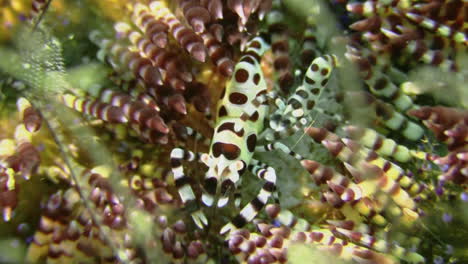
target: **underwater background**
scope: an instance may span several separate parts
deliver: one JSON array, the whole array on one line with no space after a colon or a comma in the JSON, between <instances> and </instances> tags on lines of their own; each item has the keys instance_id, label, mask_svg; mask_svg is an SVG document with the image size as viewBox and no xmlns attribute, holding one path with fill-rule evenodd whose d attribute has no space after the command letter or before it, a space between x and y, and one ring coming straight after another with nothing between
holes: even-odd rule
<instances>
[{"instance_id":1,"label":"underwater background","mask_svg":"<svg viewBox=\"0 0 468 264\"><path fill-rule=\"evenodd\" d=\"M468 263L468 52L468 3L464 0L375 0L361 1L331 0L187 0L161 1L137 0L0 0L0 263L438 263ZM216 151L227 157L238 149L245 168L230 185L211 184L207 177L219 164L202 161ZM264 85L267 91L238 109L245 114L251 106L268 108L255 117L238 115L228 129L221 113L258 86ZM213 187L216 199L225 194L230 198L225 206L209 206L204 196ZM239 133L238 124L259 127L253 137ZM245 94L226 93L252 79ZM257 38L269 47L259 54ZM238 135L222 138L226 129ZM185 202L190 191L196 198ZM248 151L253 157L251 161L243 156Z\"/></svg>"}]
</instances>

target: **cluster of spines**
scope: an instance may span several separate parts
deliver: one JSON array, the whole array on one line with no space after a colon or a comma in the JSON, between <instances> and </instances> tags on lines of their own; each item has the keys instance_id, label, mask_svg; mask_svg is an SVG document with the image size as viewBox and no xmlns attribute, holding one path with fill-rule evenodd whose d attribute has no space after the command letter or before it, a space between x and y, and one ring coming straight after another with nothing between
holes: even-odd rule
<instances>
[{"instance_id":1,"label":"cluster of spines","mask_svg":"<svg viewBox=\"0 0 468 264\"><path fill-rule=\"evenodd\" d=\"M381 192L387 193L398 206L402 208L404 215L408 215L411 218L417 218L418 214L414 197L419 194L425 189L424 185L418 184L415 180L405 174L405 172L397 165L389 161L382 158L376 153L363 147L349 139L342 139L325 129L321 129L310 127L306 131L314 140L323 144L330 152L334 156L341 160L362 191L362 195L373 199L378 197L378 192L377 185Z\"/></svg>"},{"instance_id":2,"label":"cluster of spines","mask_svg":"<svg viewBox=\"0 0 468 264\"><path fill-rule=\"evenodd\" d=\"M347 57L358 65L364 80L367 84L371 92L378 97L391 101L394 106L399 110L404 111L415 107L411 98L400 90L389 78L382 70L380 65L378 65L377 57L371 55L366 58L354 49L350 47L348 47Z\"/></svg>"},{"instance_id":3,"label":"cluster of spines","mask_svg":"<svg viewBox=\"0 0 468 264\"><path fill-rule=\"evenodd\" d=\"M137 263L141 260L136 251L132 235L128 235L130 227L126 207L115 193L115 189L111 185L109 177L109 169L105 166L99 166L89 170L83 170L80 175L82 187L70 188L65 191L59 191L52 195L42 207L43 211L39 227L34 237L33 242L29 249L27 257L28 261L35 261L46 256L49 261L62 261L77 260L88 261L98 259L103 263L114 263L126 260L130 263ZM136 197L135 205L138 209L154 214L160 205L174 203L172 197L167 190L167 184L158 178L151 179L143 175L136 174L142 164L140 160L144 158L141 153L135 152L131 160L119 169L128 179L120 181L119 188L128 188ZM164 216L153 216L161 228L167 223ZM92 205L91 207L81 199L82 195L86 195L86 200ZM164 242L164 235L159 238ZM107 231L112 229L112 235Z\"/></svg>"},{"instance_id":4,"label":"cluster of spines","mask_svg":"<svg viewBox=\"0 0 468 264\"><path fill-rule=\"evenodd\" d=\"M234 61L230 57L227 50L223 47L221 42L210 32L204 32L200 34L208 51L208 55L209 55L213 63L217 68L220 73L225 76L231 76L234 68Z\"/></svg>"},{"instance_id":5,"label":"cluster of spines","mask_svg":"<svg viewBox=\"0 0 468 264\"><path fill-rule=\"evenodd\" d=\"M417 247L419 242L417 239L411 238L400 243L396 241L389 242L387 238L383 239L382 233L372 229L370 225L361 222L357 222L355 217L351 216L345 219L354 219L352 220L337 220L330 219L324 224L319 227L313 225L303 218L299 218L292 212L288 210L282 209L277 205L269 205L266 210L269 217L275 220L276 225L271 225L258 221L257 224L257 230L261 232L253 234L256 239L258 235L269 237L271 233L276 234L279 230L283 234L289 234L289 237L283 237L285 245L280 243L280 248L286 248L291 242L304 244L311 244L319 246L318 249L336 253L340 257L346 259L352 259L359 263L368 261L371 256L378 262L382 262L386 259L392 259L396 258L413 263L423 263L425 258L411 250L407 246ZM243 230L240 234L247 232ZM403 234L404 239L408 238ZM278 230L273 233L272 230ZM358 209L358 205L354 210ZM278 227L278 223L282 224ZM275 236L272 238L279 238Z\"/></svg>"},{"instance_id":6,"label":"cluster of spines","mask_svg":"<svg viewBox=\"0 0 468 264\"><path fill-rule=\"evenodd\" d=\"M341 138L323 128L319 128L309 127L306 132L318 142L320 142L335 156L352 166L356 167L373 165L381 169L383 173L386 173L388 177L400 184L402 188L406 190L413 196L420 194L425 189L424 185L416 183L403 169L396 164L383 158L376 152L363 146L349 138ZM363 173L370 170L362 168ZM357 180L360 181L366 179L361 177L360 180L358 176Z\"/></svg>"},{"instance_id":7,"label":"cluster of spines","mask_svg":"<svg viewBox=\"0 0 468 264\"><path fill-rule=\"evenodd\" d=\"M314 246L321 251L327 252L334 256L347 260L352 260L358 263L365 263L391 260L390 254L395 253L400 253L395 257L414 263L422 263L424 260L421 256L398 246L388 244L382 240L377 240L373 237L341 228L339 229L332 225L319 228L295 229L284 226L279 227L265 223L260 222L256 224L257 232L253 233L246 230L239 230L234 232L228 240L229 249L241 263L288 263L288 250L291 246L301 244Z\"/></svg>"},{"instance_id":8,"label":"cluster of spines","mask_svg":"<svg viewBox=\"0 0 468 264\"><path fill-rule=\"evenodd\" d=\"M63 104L77 111L94 117L95 118L103 120L107 122L114 123L125 123L129 121L125 116L122 110L115 106L110 105L106 103L101 102L98 100L86 99L82 99L70 94L66 94L61 97Z\"/></svg>"},{"instance_id":9,"label":"cluster of spines","mask_svg":"<svg viewBox=\"0 0 468 264\"><path fill-rule=\"evenodd\" d=\"M466 184L468 181L468 169L467 171L468 161L467 139L468 137L468 112L464 110L440 106L433 107L422 107L419 109L409 111L409 114L419 119L423 120L424 124L434 133L436 138L447 145L449 152L445 157L432 157L430 159L443 168L443 174L438 177L441 185L448 181L454 182L458 184Z\"/></svg>"},{"instance_id":10,"label":"cluster of spines","mask_svg":"<svg viewBox=\"0 0 468 264\"><path fill-rule=\"evenodd\" d=\"M91 35L91 39L101 47L104 54L110 54L109 59L111 64L118 70L122 68L131 69L143 88L147 92L139 93L132 104L134 107L141 108L142 103L140 101L143 95L145 102L153 96L152 102L156 104L161 111L159 114L152 110L152 115L157 122L153 122L145 117L140 118L141 111L137 111L138 118L137 122L130 122L130 126L142 137L147 141L154 143L156 142L164 144L168 142L167 135L167 126L163 123L175 119L179 119L187 114L185 98L193 101L197 110L209 115L209 101L206 96L206 87L201 83L194 81L192 74L183 70L182 63L174 53L159 47L151 41L147 34L143 35L128 24L120 22L114 27L119 36L118 40L103 39L97 31ZM135 25L145 28L151 27L150 23L163 22L149 8L138 3L134 9ZM129 121L133 120L134 110L125 108ZM125 41L131 43L139 52L132 51L131 47L125 45ZM149 113L149 109L140 109ZM163 34L163 29L159 33ZM159 118L160 114L163 119Z\"/></svg>"},{"instance_id":11,"label":"cluster of spines","mask_svg":"<svg viewBox=\"0 0 468 264\"><path fill-rule=\"evenodd\" d=\"M230 76L233 70L234 64L227 49L221 44L222 38L222 25L217 24L215 20L222 17L222 5L221 1L183 1L179 4L186 20L192 27L195 32L203 41L204 48L214 64L220 73L225 76Z\"/></svg>"},{"instance_id":12,"label":"cluster of spines","mask_svg":"<svg viewBox=\"0 0 468 264\"><path fill-rule=\"evenodd\" d=\"M162 74L163 82L169 85L174 89L180 91L185 90L185 82L188 82L192 81L193 77L184 67L182 62L177 58L176 54L167 50L167 49L158 47L151 39L135 30L128 24L119 21L114 27L120 38L127 39L138 49L140 53L152 62Z\"/></svg>"},{"instance_id":13,"label":"cluster of spines","mask_svg":"<svg viewBox=\"0 0 468 264\"><path fill-rule=\"evenodd\" d=\"M159 48L165 48L168 42L168 38L167 34L169 27L166 23L155 17L145 5L136 3L134 7L132 20L135 24L140 30L142 32Z\"/></svg>"},{"instance_id":14,"label":"cluster of spines","mask_svg":"<svg viewBox=\"0 0 468 264\"><path fill-rule=\"evenodd\" d=\"M60 262L73 260L89 261L97 258L104 263L111 263L119 260L108 247L99 230L99 227L94 224L90 213L83 207L78 207L80 200L79 194L72 188L64 192L60 191L50 196L48 201L43 206L44 212L40 220L39 227L28 250L27 257L28 261L37 261L45 256L51 261ZM78 214L78 217L74 218L74 214Z\"/></svg>"},{"instance_id":15,"label":"cluster of spines","mask_svg":"<svg viewBox=\"0 0 468 264\"><path fill-rule=\"evenodd\" d=\"M363 191L362 191L360 186L350 181L350 179L335 171L330 167L324 166L317 162L310 160L304 160L300 163L302 163L303 167L308 169L307 170L310 174L312 179L315 183L318 186L326 184L328 188L339 196L341 201L346 202L355 201L361 199ZM338 205L331 200L327 200L327 196L333 195L334 194L329 194L327 190L322 193L322 197L326 200L333 206Z\"/></svg>"},{"instance_id":16,"label":"cluster of spines","mask_svg":"<svg viewBox=\"0 0 468 264\"><path fill-rule=\"evenodd\" d=\"M417 14L415 13L409 12L404 14L407 18L418 25L420 25L426 29L435 33L440 36L449 38L455 42L460 43L464 45L468 45L468 39L465 32L459 31L451 26L440 23L422 15Z\"/></svg>"},{"instance_id":17,"label":"cluster of spines","mask_svg":"<svg viewBox=\"0 0 468 264\"><path fill-rule=\"evenodd\" d=\"M160 116L158 111L152 107L138 100L133 100L131 96L121 93L110 90L104 90L101 94L101 101L106 102L120 110L125 117L131 124L133 126L135 123L137 131L142 132L147 130L151 130L163 135L168 133L169 129L162 118Z\"/></svg>"},{"instance_id":18,"label":"cluster of spines","mask_svg":"<svg viewBox=\"0 0 468 264\"><path fill-rule=\"evenodd\" d=\"M197 263L207 262L208 257L206 253L206 247L202 241L196 239L191 241L186 240L188 232L187 228L185 224L182 220L176 221L172 226L168 226L166 218L165 221L160 221L160 225L164 228L162 232L161 238L161 242L163 251L175 261L182 261L185 259L190 262L193 261Z\"/></svg>"},{"instance_id":19,"label":"cluster of spines","mask_svg":"<svg viewBox=\"0 0 468 264\"><path fill-rule=\"evenodd\" d=\"M158 49L154 48L150 48L145 43L145 51L161 54L169 54L167 51L169 42L168 35L172 36L180 46L196 60L202 62L206 61L206 56L209 55L213 63L221 74L225 76L230 76L234 65L231 52L221 43L225 38L232 46L239 41L245 42L249 34L244 32L246 24L252 13L257 13L259 18L262 19L267 11L271 8L271 1L228 1L224 9L224 2L218 1L181 1L178 7L183 15L184 21L180 20L165 4L163 1L152 1L148 5L137 3L133 6L132 21L143 34L142 39L146 39L154 44ZM226 15L231 18L233 14L237 15L239 19L239 27L233 31L229 23L219 23ZM175 56L169 57L173 61ZM186 21L189 26L185 26Z\"/></svg>"},{"instance_id":20,"label":"cluster of spines","mask_svg":"<svg viewBox=\"0 0 468 264\"><path fill-rule=\"evenodd\" d=\"M414 4L410 6L404 1L396 1L389 3L381 1L367 1L362 3L351 3L346 6L348 11L365 18L351 25L350 28L359 32L362 39L368 41L376 54L382 54L405 59L409 64L414 64L411 59L435 66L445 70L458 71L460 66L450 60L447 51L452 50L466 50L467 43L467 36L462 27L465 14L459 11L463 9L457 1L451 1ZM400 50L406 51L407 59L400 55Z\"/></svg>"},{"instance_id":21,"label":"cluster of spines","mask_svg":"<svg viewBox=\"0 0 468 264\"><path fill-rule=\"evenodd\" d=\"M424 136L424 131L422 127L405 116L395 109L392 104L387 103L375 97L370 93L362 91L354 91L345 93L345 104L354 107L353 114L362 114L367 118L378 124L382 124L384 127L396 132L400 133L406 138L413 141L416 141L420 139ZM357 102L361 109L355 107Z\"/></svg>"},{"instance_id":22,"label":"cluster of spines","mask_svg":"<svg viewBox=\"0 0 468 264\"><path fill-rule=\"evenodd\" d=\"M378 154L383 156L392 158L400 162L409 162L413 158L412 153L417 153L417 151L411 150L406 147L406 146L399 144L393 140L384 136L380 134L374 130L369 128L364 128L356 126L347 126L343 129L346 131L347 137L352 139L358 142L364 146L374 151Z\"/></svg>"},{"instance_id":23,"label":"cluster of spines","mask_svg":"<svg viewBox=\"0 0 468 264\"><path fill-rule=\"evenodd\" d=\"M458 149L463 150L466 146L466 140L468 120L468 114L466 110L452 108L440 106L429 107L427 106L410 111L409 114L419 119L423 120L426 126L433 131L438 140L442 141L448 145L449 150L453 151Z\"/></svg>"},{"instance_id":24,"label":"cluster of spines","mask_svg":"<svg viewBox=\"0 0 468 264\"><path fill-rule=\"evenodd\" d=\"M182 47L195 59L201 62L204 62L206 58L206 51L201 38L193 32L193 30L184 26L173 14L165 5L162 1L154 1L149 4L150 11L151 10L155 16L169 26L168 32L174 37L180 45Z\"/></svg>"},{"instance_id":25,"label":"cluster of spines","mask_svg":"<svg viewBox=\"0 0 468 264\"><path fill-rule=\"evenodd\" d=\"M345 228L341 227L332 227L332 232L339 236L343 236L353 243L375 250L375 251L390 255L399 259L407 261L411 263L423 263L425 259L422 256L395 243L390 243L383 239L379 239L374 236L350 229Z\"/></svg>"},{"instance_id":26,"label":"cluster of spines","mask_svg":"<svg viewBox=\"0 0 468 264\"><path fill-rule=\"evenodd\" d=\"M20 186L18 183L19 177L28 180L37 173L41 160L41 156L39 150L33 143L33 138L41 126L42 117L31 105L25 98L20 98L17 102L18 109L23 123L16 125L14 132L13 138L4 138L0 140L0 195L2 198L0 204L2 211L4 221L9 221L13 215L13 211L17 205Z\"/></svg>"},{"instance_id":27,"label":"cluster of spines","mask_svg":"<svg viewBox=\"0 0 468 264\"><path fill-rule=\"evenodd\" d=\"M211 15L208 9L197 1L182 0L180 4L180 8L181 8L185 18L190 25L196 33L200 33L205 31L206 29L205 25L211 21ZM212 6L216 6L215 2Z\"/></svg>"},{"instance_id":28,"label":"cluster of spines","mask_svg":"<svg viewBox=\"0 0 468 264\"><path fill-rule=\"evenodd\" d=\"M308 160L301 161L303 167L309 172L311 176L318 186L326 184L327 189L321 191L321 201L328 204L334 208L338 209L346 216L350 216L352 219L356 217L352 215L356 212L362 216L369 223L379 226L384 226L388 224L388 222L382 214L382 208L375 202L367 196L363 197L364 192L359 184L359 181L353 180L358 183L351 182L351 179L342 175L331 168L314 161ZM341 180L341 183L335 183L330 180L336 179ZM347 188L351 184L352 188Z\"/></svg>"},{"instance_id":29,"label":"cluster of spines","mask_svg":"<svg viewBox=\"0 0 468 264\"><path fill-rule=\"evenodd\" d=\"M101 50L108 60L111 65L118 71L122 73L133 73L135 77L141 80L151 86L158 86L163 84L160 72L154 67L149 59L143 57L137 52L128 50L125 46L109 39L104 38L96 31L90 35L91 40L97 45L101 47Z\"/></svg>"},{"instance_id":30,"label":"cluster of spines","mask_svg":"<svg viewBox=\"0 0 468 264\"><path fill-rule=\"evenodd\" d=\"M238 20L238 27L240 31L245 30L248 21L250 16L254 13L258 13L258 16L261 20L265 16L267 11L271 8L272 4L272 0L261 1L253 0L246 0L248 1L240 0L227 0L227 7L233 12L238 15L239 19Z\"/></svg>"}]
</instances>

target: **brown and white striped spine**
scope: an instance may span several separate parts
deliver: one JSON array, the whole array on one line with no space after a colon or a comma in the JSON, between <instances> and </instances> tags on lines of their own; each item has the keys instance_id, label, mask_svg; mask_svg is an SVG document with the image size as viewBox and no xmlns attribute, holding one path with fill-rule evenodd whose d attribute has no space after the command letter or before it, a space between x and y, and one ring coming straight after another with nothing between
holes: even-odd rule
<instances>
[{"instance_id":1,"label":"brown and white striped spine","mask_svg":"<svg viewBox=\"0 0 468 264\"><path fill-rule=\"evenodd\" d=\"M150 129L158 131L161 133L167 134L169 130L163 119L159 115L159 114L155 109L148 106L144 103L139 101L134 101L130 96L110 90L104 90L101 96L102 101L107 102L114 107L118 107L123 112L125 116L130 122L139 124L140 126L149 128Z\"/></svg>"},{"instance_id":2,"label":"brown and white striped spine","mask_svg":"<svg viewBox=\"0 0 468 264\"><path fill-rule=\"evenodd\" d=\"M203 32L201 36L208 51L208 55L209 55L213 63L217 68L217 69L223 76L227 77L231 76L235 65L234 61L230 57L227 51L215 37L209 32Z\"/></svg>"},{"instance_id":3,"label":"brown and white striped spine","mask_svg":"<svg viewBox=\"0 0 468 264\"><path fill-rule=\"evenodd\" d=\"M217 41L221 43L223 41L224 33L224 28L221 24L215 23L214 23L210 25L208 29L208 33L209 31Z\"/></svg>"},{"instance_id":4,"label":"brown and white striped spine","mask_svg":"<svg viewBox=\"0 0 468 264\"><path fill-rule=\"evenodd\" d=\"M193 29L197 34L202 33L206 31L206 25L212 20L210 12L197 0L180 0L180 7L182 11L187 22L191 25Z\"/></svg>"},{"instance_id":5,"label":"brown and white striped spine","mask_svg":"<svg viewBox=\"0 0 468 264\"><path fill-rule=\"evenodd\" d=\"M200 4L206 8L209 12L213 20L218 20L223 18L223 4L221 0L200 0Z\"/></svg>"},{"instance_id":6,"label":"brown and white striped spine","mask_svg":"<svg viewBox=\"0 0 468 264\"><path fill-rule=\"evenodd\" d=\"M356 126L346 126L344 129L348 137L359 142L368 148L376 152L381 155L394 158L400 162L409 162L412 158L410 150L405 146L401 145L397 143L393 140L385 137L379 134L375 130L368 128L364 128Z\"/></svg>"},{"instance_id":7,"label":"brown and white striped spine","mask_svg":"<svg viewBox=\"0 0 468 264\"><path fill-rule=\"evenodd\" d=\"M408 42L405 50L410 54L411 54L414 59L418 60L430 65L438 67L444 71L458 71L458 67L455 61L448 58L444 55L442 50L435 50L429 49L423 40L416 40Z\"/></svg>"},{"instance_id":8,"label":"brown and white striped spine","mask_svg":"<svg viewBox=\"0 0 468 264\"><path fill-rule=\"evenodd\" d=\"M147 37L132 29L132 28L128 23L119 22L114 25L114 29L124 37L128 38L132 44L136 46L140 52L142 54L153 62L155 66L167 72L164 74L167 75L176 76L186 82L191 82L193 78L192 74L185 69L182 62L178 59L175 53L171 52L164 48L160 48L153 44ZM167 78L165 81L168 82Z\"/></svg>"},{"instance_id":9,"label":"brown and white striped spine","mask_svg":"<svg viewBox=\"0 0 468 264\"><path fill-rule=\"evenodd\" d=\"M392 105L386 103L380 100L376 100L375 105L375 110L377 115L382 119L385 126L392 130L401 132L403 136L410 140L416 141L422 138L424 134L424 130L417 124L409 120L406 117L395 110Z\"/></svg>"},{"instance_id":10,"label":"brown and white striped spine","mask_svg":"<svg viewBox=\"0 0 468 264\"><path fill-rule=\"evenodd\" d=\"M394 164L379 157L377 153L363 149L358 144L354 143L347 139L336 141L332 141L324 139L321 142L330 152L334 156L338 158L346 164L352 174L358 170L365 171L371 178L367 177L362 179L362 182L357 185L362 185L363 195L367 196L377 191L375 186L380 186L381 190L388 193L397 204L403 208L407 208L415 211L416 205L414 201L402 187L406 187L407 189L415 194L419 194L425 188L415 183L414 180L407 176L401 168ZM310 129L305 131L315 139L318 138L318 134ZM369 184L374 184L374 188L370 188Z\"/></svg>"},{"instance_id":11,"label":"brown and white striped spine","mask_svg":"<svg viewBox=\"0 0 468 264\"><path fill-rule=\"evenodd\" d=\"M177 60L177 56L173 53L169 52L165 49L159 48L139 33L135 31L131 31L129 34L129 38L132 43L138 48L141 53L153 62L155 66L159 67L163 70L162 73L162 78L165 83L167 83L176 90L185 90L185 81L181 79L183 78L187 81L191 81L193 77L190 73L182 69L181 65L183 64Z\"/></svg>"},{"instance_id":12,"label":"brown and white striped spine","mask_svg":"<svg viewBox=\"0 0 468 264\"><path fill-rule=\"evenodd\" d=\"M424 185L417 184L411 177L405 174L404 170L397 165L381 157L375 152L359 145L358 143L350 139L345 138L337 140L338 136L324 129L308 128L306 132L314 138L314 139L319 140L330 150L333 155L339 157L344 162L346 162L354 166L364 161L367 164L376 166L388 175L393 180L397 182L406 190L414 195L418 195L425 189ZM326 136L321 136L320 134L324 134ZM339 150L341 152L335 152Z\"/></svg>"},{"instance_id":13,"label":"brown and white striped spine","mask_svg":"<svg viewBox=\"0 0 468 264\"><path fill-rule=\"evenodd\" d=\"M132 22L145 34L147 38L151 40L154 44L160 48L165 48L168 42L168 38L167 33L168 35L169 26L161 20L156 18L151 12L148 7L140 3L136 3L134 7L133 17L132 18Z\"/></svg>"},{"instance_id":14,"label":"brown and white striped spine","mask_svg":"<svg viewBox=\"0 0 468 264\"><path fill-rule=\"evenodd\" d=\"M40 129L42 122L42 117L38 110L35 109L26 98L21 97L17 100L17 104L18 110L22 118L24 124L27 130L32 133L32 132L36 132Z\"/></svg>"},{"instance_id":15,"label":"brown and white striped spine","mask_svg":"<svg viewBox=\"0 0 468 264\"><path fill-rule=\"evenodd\" d=\"M70 94L66 94L59 97L65 105L82 113L90 115L96 118L107 122L114 123L125 123L129 120L125 116L124 112L118 107L110 105L106 103L101 102L97 100L82 99Z\"/></svg>"},{"instance_id":16,"label":"brown and white striped spine","mask_svg":"<svg viewBox=\"0 0 468 264\"><path fill-rule=\"evenodd\" d=\"M153 98L152 96L145 92L140 92L134 97L139 101L140 101L144 103L149 107L153 109L158 112L160 112L160 109L157 103ZM133 97L133 94L132 95Z\"/></svg>"},{"instance_id":17,"label":"brown and white striped spine","mask_svg":"<svg viewBox=\"0 0 468 264\"><path fill-rule=\"evenodd\" d=\"M324 166L317 162L310 160L302 160L301 163L303 167L307 169L316 184L319 185L327 184L330 189L338 195L343 202L350 202L361 199L363 192L360 187L352 182L346 177L335 171L330 167Z\"/></svg>"},{"instance_id":18,"label":"brown and white striped spine","mask_svg":"<svg viewBox=\"0 0 468 264\"><path fill-rule=\"evenodd\" d=\"M0 209L3 216L3 220L6 222L10 221L12 216L13 211L16 207L18 203L19 186L15 179L15 174L14 170L10 168L6 168L0 165Z\"/></svg>"},{"instance_id":19,"label":"brown and white striped spine","mask_svg":"<svg viewBox=\"0 0 468 264\"><path fill-rule=\"evenodd\" d=\"M347 4L346 9L350 12L355 14L364 16L369 17L377 13L379 10L377 7L378 2L376 1L366 1L364 2L355 2Z\"/></svg>"},{"instance_id":20,"label":"brown and white striped spine","mask_svg":"<svg viewBox=\"0 0 468 264\"><path fill-rule=\"evenodd\" d=\"M369 235L358 231L347 230L343 228L336 227L332 230L344 236L352 242L366 247L382 253L391 254L403 260L409 260L413 263L424 263L424 258L420 255L410 251L394 243L390 243L385 240L378 239L374 236Z\"/></svg>"},{"instance_id":21,"label":"brown and white striped spine","mask_svg":"<svg viewBox=\"0 0 468 264\"><path fill-rule=\"evenodd\" d=\"M375 120L375 122L379 122L391 130L402 134L406 138L413 141L417 141L423 137L424 131L420 125L411 121L399 112L395 110L392 105L376 98L368 92L359 91L355 92L346 92L345 102L354 103L361 101L361 103L366 103L360 105L360 109L356 110L357 112L364 111L363 114Z\"/></svg>"},{"instance_id":22,"label":"brown and white striped spine","mask_svg":"<svg viewBox=\"0 0 468 264\"><path fill-rule=\"evenodd\" d=\"M421 15L415 13L409 12L403 12L403 14L406 18L415 23L430 31L431 31L440 36L446 37L451 39L456 42L462 44L467 47L468 43L468 38L464 32L458 31L451 27L438 22Z\"/></svg>"},{"instance_id":23,"label":"brown and white striped spine","mask_svg":"<svg viewBox=\"0 0 468 264\"><path fill-rule=\"evenodd\" d=\"M24 124L20 124L15 127L14 137L16 145L16 155L10 157L7 162L16 172L20 172L23 178L27 180L36 172L41 161L40 154L36 147L32 143L32 138L33 134L27 130Z\"/></svg>"},{"instance_id":24,"label":"brown and white striped spine","mask_svg":"<svg viewBox=\"0 0 468 264\"><path fill-rule=\"evenodd\" d=\"M382 97L388 99L400 110L405 111L415 106L411 98L403 93L401 91L381 70L379 66L376 65L376 57L372 56L365 58L347 51L346 55L351 61L356 62L359 66L362 74L372 93L377 96Z\"/></svg>"},{"instance_id":25,"label":"brown and white striped spine","mask_svg":"<svg viewBox=\"0 0 468 264\"><path fill-rule=\"evenodd\" d=\"M167 91L161 91L155 87L149 87L147 90L150 95L155 99L157 104L161 109L160 113L164 116L164 119L176 120L181 118L187 114L187 103L184 97L181 93L175 93L167 95ZM173 118L177 116L179 118Z\"/></svg>"},{"instance_id":26,"label":"brown and white striped spine","mask_svg":"<svg viewBox=\"0 0 468 264\"><path fill-rule=\"evenodd\" d=\"M416 36L407 36L399 35L392 31L382 28L381 32L392 41L399 43L393 46L396 48L400 49L400 45L404 50L404 51L410 55L409 60L415 60L423 62L427 64L435 66L440 68L445 71L458 71L458 67L454 61L447 58L446 54L444 54L442 50L434 50L429 48L425 40L421 39L416 39ZM417 34L416 32L406 33L409 34ZM402 31L406 28L399 27ZM411 30L406 29L407 32Z\"/></svg>"},{"instance_id":27,"label":"brown and white striped spine","mask_svg":"<svg viewBox=\"0 0 468 264\"><path fill-rule=\"evenodd\" d=\"M163 84L161 75L158 69L153 66L151 60L143 57L137 52L131 51L126 47L111 40L100 37L98 32L94 31L90 36L91 40L96 44L108 55L108 60L116 71L130 70L136 78L143 80L147 84L157 86Z\"/></svg>"},{"instance_id":28,"label":"brown and white striped spine","mask_svg":"<svg viewBox=\"0 0 468 264\"><path fill-rule=\"evenodd\" d=\"M356 169L367 172L363 175L367 175L362 182L357 185L362 186L363 194L365 196L369 196L379 191L387 193L391 196L393 201L403 208L406 208L412 211L416 211L416 205L414 201L406 191L402 189L400 183L393 179L392 175L375 164L367 161L368 157L364 156L362 152L356 152L341 142L332 142L325 140L322 144L335 156L339 158L342 161L348 164ZM373 189L369 186L375 187Z\"/></svg>"},{"instance_id":29,"label":"brown and white striped spine","mask_svg":"<svg viewBox=\"0 0 468 264\"><path fill-rule=\"evenodd\" d=\"M238 31L242 31L241 32L245 30L245 26L247 22L248 18L244 13L243 0L227 0L227 7L233 12L238 15L239 19L238 20Z\"/></svg>"},{"instance_id":30,"label":"brown and white striped spine","mask_svg":"<svg viewBox=\"0 0 468 264\"><path fill-rule=\"evenodd\" d=\"M429 107L425 106L420 108L409 111L408 114L422 120L427 127L434 133L437 139L447 144L450 151L462 150L466 149L466 144L468 136L468 111L464 110L440 106Z\"/></svg>"},{"instance_id":31,"label":"brown and white striped spine","mask_svg":"<svg viewBox=\"0 0 468 264\"><path fill-rule=\"evenodd\" d=\"M173 112L183 116L185 116L187 113L186 101L183 95L179 94L174 94L172 95L167 97L163 99L163 100L167 106L171 109L171 113L173 110ZM175 117L172 119L181 119L176 117Z\"/></svg>"},{"instance_id":32,"label":"brown and white striped spine","mask_svg":"<svg viewBox=\"0 0 468 264\"><path fill-rule=\"evenodd\" d=\"M195 59L201 62L205 62L206 56L206 52L205 47L201 38L197 35L190 29L184 26L175 16L165 5L162 1L152 1L149 6L154 15L159 19L160 19L169 26L169 31L177 42Z\"/></svg>"},{"instance_id":33,"label":"brown and white striped spine","mask_svg":"<svg viewBox=\"0 0 468 264\"><path fill-rule=\"evenodd\" d=\"M154 144L158 143L159 144L167 144L169 139L168 138L168 134L166 133L162 133L155 130L139 126L138 124L132 123L131 125L132 129L136 132L136 134L148 143Z\"/></svg>"},{"instance_id":34,"label":"brown and white striped spine","mask_svg":"<svg viewBox=\"0 0 468 264\"><path fill-rule=\"evenodd\" d=\"M394 163L382 158L375 152L367 149L368 148L361 147L360 150L361 154L366 157L366 162L369 164L375 165L388 175L391 179L396 181L405 190L412 196L418 195L426 189L426 186L423 184L419 184L411 177L400 167ZM343 139L343 141L347 146L354 145L358 144L348 139Z\"/></svg>"},{"instance_id":35,"label":"brown and white striped spine","mask_svg":"<svg viewBox=\"0 0 468 264\"><path fill-rule=\"evenodd\" d=\"M377 263L378 258L383 258L377 253L369 250L363 247L340 238L327 228L318 228L311 231L301 232L292 231L288 228L282 227L277 227L263 223L258 223L257 228L258 232L251 234L246 230L239 230L235 232L229 237L228 242L229 249L234 256L240 261L244 261L250 263L261 263L261 260L270 260L271 262L288 263L286 248L287 250L293 244L299 243L306 244L312 244L319 250L328 252L335 256L339 257L346 260L353 260L359 263Z\"/></svg>"},{"instance_id":36,"label":"brown and white striped spine","mask_svg":"<svg viewBox=\"0 0 468 264\"><path fill-rule=\"evenodd\" d=\"M163 85L162 77L159 71L154 67L149 59L143 57L137 52L133 52L128 50L124 47L117 45L115 45L110 51L113 56L117 58L121 65L126 65L133 73L137 78L141 78L144 82L150 85Z\"/></svg>"}]
</instances>

